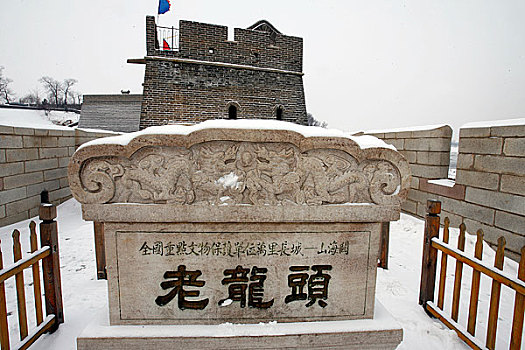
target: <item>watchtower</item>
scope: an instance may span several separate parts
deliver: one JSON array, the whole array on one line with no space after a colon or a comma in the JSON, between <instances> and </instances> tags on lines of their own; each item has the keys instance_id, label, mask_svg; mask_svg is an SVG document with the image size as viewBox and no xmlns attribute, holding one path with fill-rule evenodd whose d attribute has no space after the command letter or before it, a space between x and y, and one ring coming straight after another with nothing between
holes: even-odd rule
<instances>
[{"instance_id":1,"label":"watchtower","mask_svg":"<svg viewBox=\"0 0 525 350\"><path fill-rule=\"evenodd\" d=\"M147 16L146 21L146 32L147 54L143 59L129 59L129 63L141 63L146 65L140 123L140 129L155 125L174 124L180 123L192 124L211 119L235 119L254 118L283 120L305 125L307 121L304 93L302 67L303 43L302 38L284 35L268 22L264 20L258 22L246 29L235 28L233 41L228 41L228 28L223 26L180 20L179 29L156 26L154 16Z\"/></svg>"}]
</instances>

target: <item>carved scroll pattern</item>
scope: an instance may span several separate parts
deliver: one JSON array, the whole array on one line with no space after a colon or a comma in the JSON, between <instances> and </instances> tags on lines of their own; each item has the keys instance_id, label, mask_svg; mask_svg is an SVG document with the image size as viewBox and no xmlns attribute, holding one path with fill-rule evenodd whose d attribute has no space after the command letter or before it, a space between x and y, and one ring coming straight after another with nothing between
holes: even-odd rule
<instances>
[{"instance_id":1,"label":"carved scroll pattern","mask_svg":"<svg viewBox=\"0 0 525 350\"><path fill-rule=\"evenodd\" d=\"M348 153L333 149L315 149L301 153L294 145L286 143L261 143L218 141L212 141L194 145L189 149L178 147L145 147L137 151L128 159L120 157L101 157L89 159L83 164L80 175L85 203L163 203L221 205L314 205L354 203L398 204L400 200L397 195L401 185L400 173L392 163L384 160L366 160L359 162Z\"/></svg>"}]
</instances>

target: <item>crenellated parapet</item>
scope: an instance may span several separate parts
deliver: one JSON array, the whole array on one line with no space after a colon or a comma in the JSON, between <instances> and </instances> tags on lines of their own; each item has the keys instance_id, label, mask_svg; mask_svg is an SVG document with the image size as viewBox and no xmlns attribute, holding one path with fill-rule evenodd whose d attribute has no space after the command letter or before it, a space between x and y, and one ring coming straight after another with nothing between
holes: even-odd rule
<instances>
[{"instance_id":1,"label":"crenellated parapet","mask_svg":"<svg viewBox=\"0 0 525 350\"><path fill-rule=\"evenodd\" d=\"M228 27L224 26L183 20L179 21L178 42L177 50L162 50L161 38L157 38L157 34L154 17L148 16L146 22L147 43L148 47L147 52L148 56L154 56L189 59L243 65L248 65L261 68L269 68L301 73L302 67L303 38L283 35L266 21L260 21L248 29L234 28L234 41L228 41Z\"/></svg>"}]
</instances>

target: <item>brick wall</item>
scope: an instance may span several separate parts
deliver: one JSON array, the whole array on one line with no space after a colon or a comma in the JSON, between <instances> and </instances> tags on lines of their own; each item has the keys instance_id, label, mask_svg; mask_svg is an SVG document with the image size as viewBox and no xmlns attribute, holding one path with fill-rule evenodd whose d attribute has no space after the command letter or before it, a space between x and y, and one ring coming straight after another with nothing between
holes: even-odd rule
<instances>
[{"instance_id":1,"label":"brick wall","mask_svg":"<svg viewBox=\"0 0 525 350\"><path fill-rule=\"evenodd\" d=\"M304 102L304 94L301 76L293 75L288 76L278 73L204 65L181 63L165 61L148 60L146 64L146 71L140 129L150 126L167 124L171 122L196 123L206 120L228 118L228 108L233 102L237 107L237 119L251 118L276 119L275 110L282 105L283 112L282 119L286 121L295 122L306 125L306 110Z\"/></svg>"},{"instance_id":2,"label":"brick wall","mask_svg":"<svg viewBox=\"0 0 525 350\"><path fill-rule=\"evenodd\" d=\"M442 201L442 220L448 216L455 227L464 221L469 232L474 233L479 229L483 229L486 242L496 246L498 237L504 236L506 240L506 254L517 261L521 247L525 245L525 125L492 126L491 127L466 128L460 129L459 150L457 166L456 180L452 187L433 183L430 179L446 178L448 170L448 153L446 143L450 139L451 131L449 127L445 127L423 131L403 131L392 133L378 133L374 134L397 147L409 161L413 172L412 182L407 201L403 205L403 211L422 217L425 215L425 207L427 199L436 199Z\"/></svg>"},{"instance_id":3,"label":"brick wall","mask_svg":"<svg viewBox=\"0 0 525 350\"><path fill-rule=\"evenodd\" d=\"M235 41L227 41L227 27L187 21L180 21L180 38L178 51L165 51L156 49L156 30L154 18L149 15L146 20L146 33L147 51L143 98L141 114L140 129L150 126L172 123L195 123L210 119L228 118L228 107L233 104L237 107L237 118L253 118L276 119L276 110L281 107L283 120L306 125L307 121L302 74L302 39L280 34L272 35L266 32L235 28Z\"/></svg>"},{"instance_id":4,"label":"brick wall","mask_svg":"<svg viewBox=\"0 0 525 350\"><path fill-rule=\"evenodd\" d=\"M106 133L89 132L77 129L67 130L20 128L0 125L0 227L38 215L40 193L46 189L49 193L49 198L54 204L58 204L70 198L71 194L68 186L67 169L70 157L79 145L90 140L110 135Z\"/></svg>"},{"instance_id":5,"label":"brick wall","mask_svg":"<svg viewBox=\"0 0 525 350\"><path fill-rule=\"evenodd\" d=\"M152 35L152 38L147 37L147 48L148 56L172 57L192 59L213 62L219 62L246 65L298 72L302 72L303 50L303 39L299 37L289 36L281 34L272 35L268 32L238 28L234 28L234 41L228 41L228 28L225 26L181 20L179 24L179 47L177 51L158 50L155 46L155 18L149 15L146 22L147 28L147 35Z\"/></svg>"}]
</instances>

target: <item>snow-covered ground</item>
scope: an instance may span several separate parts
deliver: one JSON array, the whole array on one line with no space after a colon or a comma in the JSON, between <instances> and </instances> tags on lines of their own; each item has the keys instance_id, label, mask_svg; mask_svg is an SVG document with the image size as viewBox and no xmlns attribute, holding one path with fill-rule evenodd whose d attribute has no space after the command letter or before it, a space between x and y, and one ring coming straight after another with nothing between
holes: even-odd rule
<instances>
[{"instance_id":1,"label":"snow-covered ground","mask_svg":"<svg viewBox=\"0 0 525 350\"><path fill-rule=\"evenodd\" d=\"M80 115L72 112L56 111L50 111L26 109L0 108L0 125L19 127L41 128L52 129L71 130L72 128L66 126L62 126L62 124L70 121L72 123L78 122Z\"/></svg>"},{"instance_id":2,"label":"snow-covered ground","mask_svg":"<svg viewBox=\"0 0 525 350\"><path fill-rule=\"evenodd\" d=\"M378 269L377 288L377 297L404 329L404 340L398 349L469 349L453 332L437 321L428 317L418 303L423 228L425 224L422 220L402 214L401 219L391 224L389 270ZM107 308L107 294L106 281L96 280L96 274L92 223L83 221L81 217L80 204L72 198L58 207L58 219L62 283L65 322L54 334L42 336L31 349L76 349L75 340L84 327L99 313ZM498 328L498 349L507 349L512 321L514 293L502 286L502 292ZM14 229L21 230L23 251L28 251L28 226L30 219L0 229L0 236L5 264L12 261L11 234ZM484 339L491 285L488 278L483 278L481 284L480 302L477 331L480 338ZM9 323L11 328L11 338L16 340L18 335L14 283L13 278L7 282ZM465 266L463 276L460 321L466 325L467 310L471 280L471 269ZM27 270L25 280L28 299L28 313L30 320L34 325L34 309L31 305L32 286L30 272ZM447 291L450 296L453 283L455 265L449 260L447 275ZM506 259L505 270L515 276L517 272L517 263ZM485 260L492 264L495 253L485 244L484 251ZM466 252L473 252L475 237L467 235ZM458 234L457 230L451 230L451 244L456 244ZM446 302L449 313L451 303L450 298Z\"/></svg>"}]
</instances>

